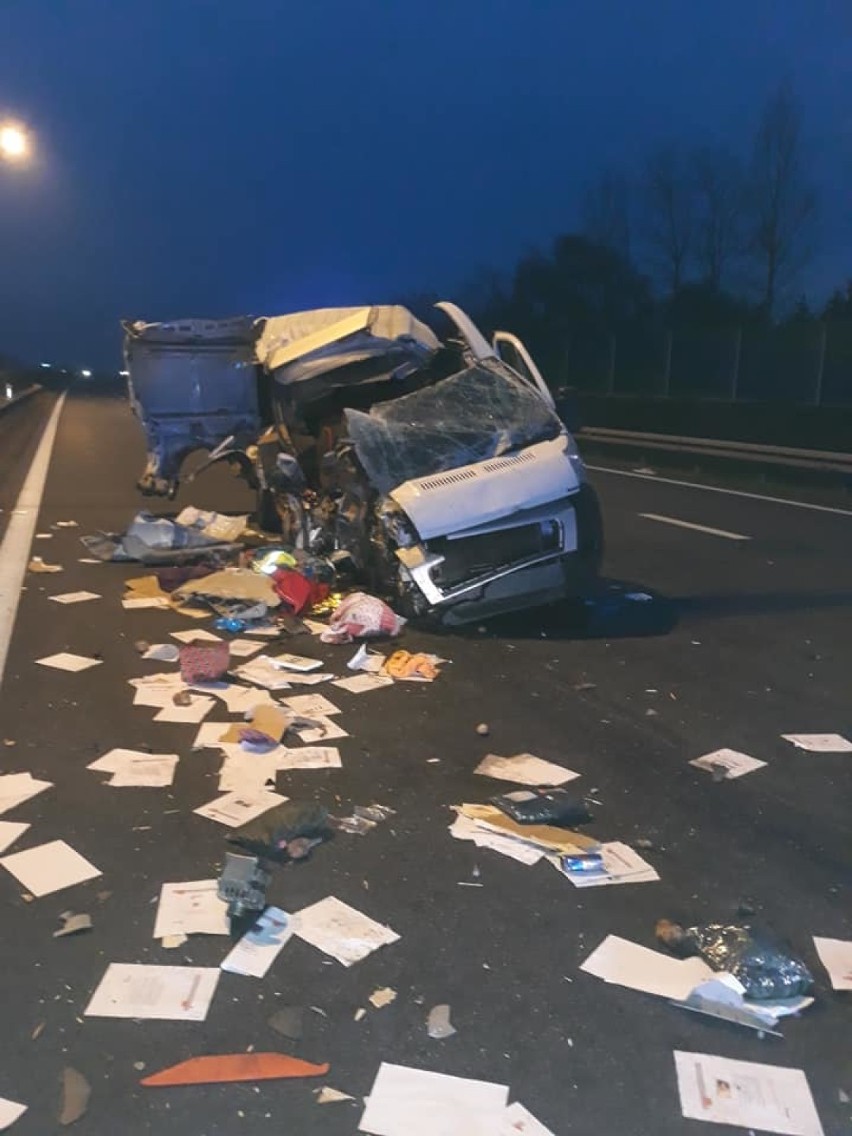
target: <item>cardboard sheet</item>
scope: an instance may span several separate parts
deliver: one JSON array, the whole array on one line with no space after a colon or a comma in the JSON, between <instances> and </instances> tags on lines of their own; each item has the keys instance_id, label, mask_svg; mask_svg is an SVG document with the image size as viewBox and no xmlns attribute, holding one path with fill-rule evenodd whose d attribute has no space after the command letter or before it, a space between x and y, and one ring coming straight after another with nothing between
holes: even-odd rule
<instances>
[{"instance_id":1,"label":"cardboard sheet","mask_svg":"<svg viewBox=\"0 0 852 1136\"><path fill-rule=\"evenodd\" d=\"M479 822L481 826L506 836L510 836L537 846L547 851L568 854L578 852L596 851L600 846L596 839L574 831L547 825L522 825L514 821L494 806L475 804L464 804L459 807L461 814Z\"/></svg>"}]
</instances>

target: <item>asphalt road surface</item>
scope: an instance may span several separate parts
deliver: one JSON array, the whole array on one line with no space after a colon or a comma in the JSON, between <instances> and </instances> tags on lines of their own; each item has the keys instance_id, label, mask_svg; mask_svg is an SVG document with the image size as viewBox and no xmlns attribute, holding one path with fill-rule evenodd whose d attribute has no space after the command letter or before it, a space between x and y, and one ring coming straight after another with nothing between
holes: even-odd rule
<instances>
[{"instance_id":1,"label":"asphalt road surface","mask_svg":"<svg viewBox=\"0 0 852 1136\"><path fill-rule=\"evenodd\" d=\"M396 930L401 940L348 969L294 938L263 981L224 973L205 1023L83 1018L90 995L110 962L219 965L228 943L202 935L169 952L151 938L161 883L215 877L222 859L225 830L191 811L216 795L217 753L189 751L196 726L153 723L153 711L132 706L128 679L163 667L139 660L134 640L160 641L194 622L163 611L123 611L122 584L139 566L81 564L80 534L123 529L140 503L133 485L143 465L142 435L122 401L77 389L64 406L44 492L33 551L65 567L62 575L27 575L0 695L3 769L49 779L55 787L2 817L32 824L12 850L62 838L102 870L100 878L27 903L15 878L1 870L3 1034L0 1095L30 1106L13 1130L23 1136L55 1132L60 1072L72 1065L92 1083L89 1113L74 1127L82 1136L355 1133L361 1104L317 1105L313 1090L322 1083L362 1098L383 1060L501 1083L554 1133L666 1136L707 1131L680 1113L672 1052L695 1051L805 1070L827 1135L848 1131L852 1119L849 996L832 992L810 936L850 939L850 756L804 754L780 739L782 732L852 732L849 692L852 516L595 470L608 536L606 575L663 597L627 618L589 608L531 612L464 635L407 632L404 644L435 650L453 661L433 685L400 684L359 696L333 691L343 711L342 770L280 774L278 789L292 798L317 799L337 812L378 800L397 815L364 837L340 835L304 865L277 871L269 898L291 912L332 894ZM578 967L610 932L653 948L655 920L728 921L742 903L795 944L815 973L817 1003L800 1018L783 1023L783 1041L686 1013L660 999L603 983ZM653 843L644 854L662 876L659 883L578 891L545 862L530 868L447 835L451 803L483 800L505 785L471 773L487 751L535 753L581 773L575 787L596 798L597 837ZM281 1005L307 1006L304 1038L289 1051L332 1066L326 1079L196 1088L144 1089L139 1077L196 1054L288 1049L266 1020ZM55 396L44 394L0 418L0 523L6 526ZM173 789L112 789L84 766L114 746L181 754ZM769 764L739 780L719 783L687 762L720 746L741 750ZM215 470L177 502L230 510L251 503L239 485ZM103 665L77 675L42 668L34 660L62 650L103 656ZM457 1034L444 1042L427 1038L424 1014L435 1003L449 1003ZM89 912L92 933L54 940L61 911ZM349 649L298 639L293 648L331 660L339 673ZM71 607L50 603L49 595L79 589L97 591L103 598ZM366 999L383 985L398 992L395 1003L374 1011Z\"/></svg>"}]
</instances>

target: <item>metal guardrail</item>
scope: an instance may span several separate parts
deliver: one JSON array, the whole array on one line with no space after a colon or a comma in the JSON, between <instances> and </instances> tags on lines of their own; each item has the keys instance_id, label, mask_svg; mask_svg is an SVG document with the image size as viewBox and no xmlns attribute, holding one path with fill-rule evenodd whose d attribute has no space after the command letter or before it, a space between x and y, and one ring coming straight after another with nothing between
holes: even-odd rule
<instances>
[{"instance_id":1,"label":"metal guardrail","mask_svg":"<svg viewBox=\"0 0 852 1136\"><path fill-rule=\"evenodd\" d=\"M43 389L40 384L32 384L31 386L15 394L10 398L0 398L0 413L23 401L27 398L35 394Z\"/></svg>"},{"instance_id":2,"label":"metal guardrail","mask_svg":"<svg viewBox=\"0 0 852 1136\"><path fill-rule=\"evenodd\" d=\"M827 473L838 473L852 476L852 453L820 451L716 439L708 439L630 431L599 427L584 427L579 434L580 443L585 440L598 444L694 454L769 465L821 471Z\"/></svg>"}]
</instances>

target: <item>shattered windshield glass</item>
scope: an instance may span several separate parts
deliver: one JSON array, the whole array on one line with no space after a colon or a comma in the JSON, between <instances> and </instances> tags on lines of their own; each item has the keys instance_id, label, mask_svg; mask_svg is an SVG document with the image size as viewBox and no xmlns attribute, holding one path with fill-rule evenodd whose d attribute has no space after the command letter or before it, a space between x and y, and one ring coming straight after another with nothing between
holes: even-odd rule
<instances>
[{"instance_id":1,"label":"shattered windshield glass","mask_svg":"<svg viewBox=\"0 0 852 1136\"><path fill-rule=\"evenodd\" d=\"M387 493L406 481L486 460L556 436L562 429L561 422L536 391L496 361L487 360L420 391L374 406L369 414L347 409L348 432L367 475L379 492Z\"/></svg>"}]
</instances>

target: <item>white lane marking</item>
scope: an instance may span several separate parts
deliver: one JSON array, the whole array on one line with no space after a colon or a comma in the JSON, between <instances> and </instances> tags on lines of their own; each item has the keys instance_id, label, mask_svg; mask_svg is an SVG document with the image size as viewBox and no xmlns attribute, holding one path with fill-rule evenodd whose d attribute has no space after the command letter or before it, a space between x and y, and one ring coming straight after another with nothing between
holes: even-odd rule
<instances>
[{"instance_id":1,"label":"white lane marking","mask_svg":"<svg viewBox=\"0 0 852 1136\"><path fill-rule=\"evenodd\" d=\"M599 472L659 483L708 491L771 503L838 515L852 517L852 511L813 503L775 497L699 483L662 477L652 474L645 474L608 467L600 467L585 463L586 469Z\"/></svg>"},{"instance_id":2,"label":"white lane marking","mask_svg":"<svg viewBox=\"0 0 852 1136\"><path fill-rule=\"evenodd\" d=\"M9 520L0 549L0 685L2 681L29 557L60 417L66 396L64 392L58 400L44 429L31 465Z\"/></svg>"},{"instance_id":3,"label":"white lane marking","mask_svg":"<svg viewBox=\"0 0 852 1136\"><path fill-rule=\"evenodd\" d=\"M753 539L749 536L719 529L662 515L651 513L639 513L638 517L690 530L738 541L747 541Z\"/></svg>"}]
</instances>

